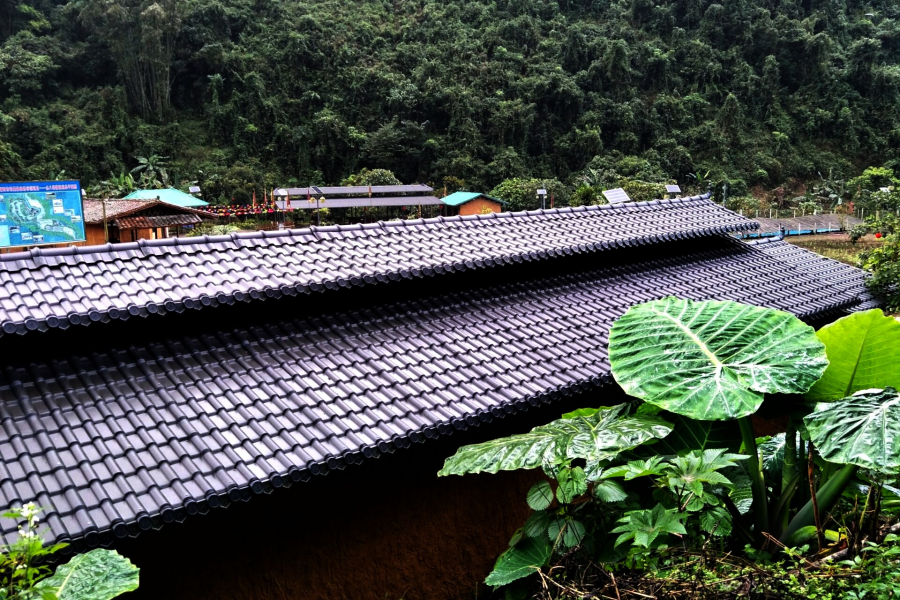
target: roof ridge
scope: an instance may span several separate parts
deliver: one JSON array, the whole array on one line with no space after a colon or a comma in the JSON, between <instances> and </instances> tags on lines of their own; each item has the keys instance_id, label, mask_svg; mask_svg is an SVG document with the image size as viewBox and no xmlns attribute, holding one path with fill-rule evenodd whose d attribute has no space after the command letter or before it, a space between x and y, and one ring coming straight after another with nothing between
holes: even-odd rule
<instances>
[{"instance_id":1,"label":"roof ridge","mask_svg":"<svg viewBox=\"0 0 900 600\"><path fill-rule=\"evenodd\" d=\"M0 277L0 334L18 333L173 312L220 305L417 278L600 251L755 230L758 224L710 202L706 196L609 206L583 207L348 225L333 225L303 229L233 233L224 235L150 240L90 247L89 253L75 247L31 251L2 257L0 272L16 273L18 277ZM21 286L22 277L31 279L28 286Z\"/></svg>"},{"instance_id":2,"label":"roof ridge","mask_svg":"<svg viewBox=\"0 0 900 600\"><path fill-rule=\"evenodd\" d=\"M313 226L306 228L296 228L272 231L245 231L213 236L209 235L149 240L143 240L146 247L171 246L167 241L173 239L180 240L174 245L185 246L196 244L220 243L237 240L264 239L269 237L310 235L314 231L323 232L364 230L366 225L382 225L387 228L407 226L408 220L380 221L368 224ZM526 218L537 215L563 214L578 211L602 211L667 204L677 204L709 199L709 192L697 196L615 204L568 207L475 215L425 218L413 220L418 225L445 224L454 222L486 218ZM124 249L129 243L123 244L102 244L86 246L69 246L62 248L42 249L38 248L22 252L0 254L0 263L12 261L25 261L33 257L44 257L78 255L83 256L99 253L115 253L119 250L126 251L134 248ZM154 199L126 199L130 201L142 201L166 204L162 200ZM207 215L207 212L186 207L177 207L182 209ZM149 206L145 206L134 210L140 210Z\"/></svg>"}]
</instances>

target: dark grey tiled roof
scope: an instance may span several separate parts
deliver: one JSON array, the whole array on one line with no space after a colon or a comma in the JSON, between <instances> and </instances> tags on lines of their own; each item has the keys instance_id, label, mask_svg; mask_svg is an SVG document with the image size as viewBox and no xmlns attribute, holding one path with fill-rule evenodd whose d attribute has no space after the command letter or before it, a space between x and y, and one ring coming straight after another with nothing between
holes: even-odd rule
<instances>
[{"instance_id":1,"label":"dark grey tiled roof","mask_svg":"<svg viewBox=\"0 0 900 600\"><path fill-rule=\"evenodd\" d=\"M69 341L64 348L36 343L40 336L22 338L22 350L0 362L0 507L30 501L53 507L45 516L53 537L93 545L260 493L418 441L491 420L610 380L605 346L610 323L634 303L672 294L695 299L729 299L779 308L806 317L819 317L854 303L853 290L835 289L805 270L727 236L712 236L528 264L419 285L377 287L383 296L349 304L360 308L330 308L318 297L281 300L277 310L231 307L247 318L184 320L167 330L143 321L97 327L119 332L105 342L88 329L45 334ZM585 211L629 224L617 231L638 229L628 211ZM603 222L584 220L596 233L585 232L578 241L605 240ZM560 226L542 234L576 241L578 231ZM564 247L562 240L542 241L541 249ZM471 231L461 224L456 236L464 243ZM664 213L677 204L664 203L652 209ZM345 239L349 248L368 237ZM513 220L544 222L534 215ZM427 291L440 282L448 291ZM514 253L517 247L500 249L500 255ZM337 257L322 257L341 268Z\"/></svg>"},{"instance_id":2,"label":"dark grey tiled roof","mask_svg":"<svg viewBox=\"0 0 900 600\"><path fill-rule=\"evenodd\" d=\"M101 246L44 250L0 255L0 332L21 333L183 310L256 299L397 280L596 251L756 229L757 224L700 197L596 207L456 217L208 237L178 238Z\"/></svg>"},{"instance_id":3,"label":"dark grey tiled roof","mask_svg":"<svg viewBox=\"0 0 900 600\"><path fill-rule=\"evenodd\" d=\"M854 311L867 310L881 306L881 302L870 293L865 285L866 275L862 270L822 256L789 243L780 238L765 238L749 242L767 255L801 269L812 276L823 282L832 289L842 289L857 296L859 301L847 310Z\"/></svg>"}]
</instances>

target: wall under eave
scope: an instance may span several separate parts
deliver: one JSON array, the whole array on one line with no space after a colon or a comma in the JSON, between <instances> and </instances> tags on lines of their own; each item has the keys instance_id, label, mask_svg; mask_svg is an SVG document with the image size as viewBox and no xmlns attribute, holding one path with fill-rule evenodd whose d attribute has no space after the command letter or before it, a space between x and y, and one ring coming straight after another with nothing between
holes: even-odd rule
<instances>
[{"instance_id":1,"label":"wall under eave","mask_svg":"<svg viewBox=\"0 0 900 600\"><path fill-rule=\"evenodd\" d=\"M85 224L86 243L78 245L101 245L107 242L102 222L101 224Z\"/></svg>"},{"instance_id":2,"label":"wall under eave","mask_svg":"<svg viewBox=\"0 0 900 600\"><path fill-rule=\"evenodd\" d=\"M439 600L487 598L491 589L482 583L512 535L530 514L524 499L527 489L544 475L538 470L437 478L436 474L445 459L461 445L523 431L556 418L571 408L596 404L596 397L566 398L554 407L544 407L420 444L283 489L189 518L182 524L174 523L117 544L117 549L141 568L141 587L128 600L193 600L204 599L229 600Z\"/></svg>"}]
</instances>

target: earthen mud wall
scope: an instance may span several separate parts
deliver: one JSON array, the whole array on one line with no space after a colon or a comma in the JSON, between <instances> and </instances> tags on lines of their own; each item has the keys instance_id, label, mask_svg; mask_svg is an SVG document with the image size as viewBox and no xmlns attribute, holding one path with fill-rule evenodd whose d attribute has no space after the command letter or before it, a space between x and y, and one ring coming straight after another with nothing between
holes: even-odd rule
<instances>
[{"instance_id":1,"label":"earthen mud wall","mask_svg":"<svg viewBox=\"0 0 900 600\"><path fill-rule=\"evenodd\" d=\"M141 589L127 596L128 600L266 600L439 600L487 598L491 591L482 582L517 528L521 526L530 513L524 498L529 487L544 475L539 470L437 478L436 474L443 462L460 445L524 431L558 417L563 412L592 401L572 398L551 408L546 407L412 447L301 483L187 519L183 524L171 524L120 543L116 548L141 568Z\"/></svg>"}]
</instances>

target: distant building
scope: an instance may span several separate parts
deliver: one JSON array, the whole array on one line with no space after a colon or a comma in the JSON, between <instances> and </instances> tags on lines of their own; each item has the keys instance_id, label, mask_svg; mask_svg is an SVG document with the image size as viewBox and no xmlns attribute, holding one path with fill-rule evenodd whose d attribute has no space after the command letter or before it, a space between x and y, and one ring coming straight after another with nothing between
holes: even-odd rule
<instances>
[{"instance_id":1,"label":"distant building","mask_svg":"<svg viewBox=\"0 0 900 600\"><path fill-rule=\"evenodd\" d=\"M102 199L84 199L84 220L87 245L103 244L108 241L104 229L104 215L109 242L131 242L143 239L161 239L178 235L201 223L205 219L210 220L215 219L214 215L193 209L175 205L156 199L132 199L106 200L105 216Z\"/></svg>"},{"instance_id":2,"label":"distant building","mask_svg":"<svg viewBox=\"0 0 900 600\"><path fill-rule=\"evenodd\" d=\"M506 203L501 200L482 193L460 191L449 195L443 198L442 201L445 206L445 216L466 215L494 213L502 212L502 206Z\"/></svg>"},{"instance_id":3,"label":"distant building","mask_svg":"<svg viewBox=\"0 0 900 600\"><path fill-rule=\"evenodd\" d=\"M145 189L137 190L126 196L124 199L129 200L142 200L157 199L176 206L191 208L196 208L208 206L208 203L191 195L171 187L163 189Z\"/></svg>"}]
</instances>

